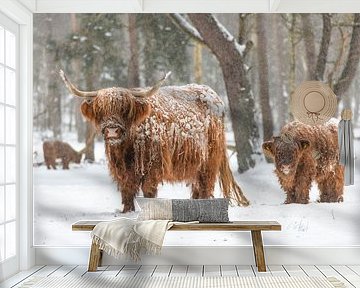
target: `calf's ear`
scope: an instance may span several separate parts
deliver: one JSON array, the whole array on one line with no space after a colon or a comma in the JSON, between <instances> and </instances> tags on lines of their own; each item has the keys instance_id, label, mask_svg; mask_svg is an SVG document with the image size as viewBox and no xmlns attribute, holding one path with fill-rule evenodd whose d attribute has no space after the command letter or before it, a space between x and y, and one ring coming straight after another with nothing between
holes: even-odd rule
<instances>
[{"instance_id":1,"label":"calf's ear","mask_svg":"<svg viewBox=\"0 0 360 288\"><path fill-rule=\"evenodd\" d=\"M299 143L300 141L300 146L301 150L305 150L306 149L310 146L310 142L307 140L300 140Z\"/></svg>"},{"instance_id":2,"label":"calf's ear","mask_svg":"<svg viewBox=\"0 0 360 288\"><path fill-rule=\"evenodd\" d=\"M262 144L262 148L264 152L265 155L272 158L273 156L274 158L274 142L272 141L267 141Z\"/></svg>"}]
</instances>

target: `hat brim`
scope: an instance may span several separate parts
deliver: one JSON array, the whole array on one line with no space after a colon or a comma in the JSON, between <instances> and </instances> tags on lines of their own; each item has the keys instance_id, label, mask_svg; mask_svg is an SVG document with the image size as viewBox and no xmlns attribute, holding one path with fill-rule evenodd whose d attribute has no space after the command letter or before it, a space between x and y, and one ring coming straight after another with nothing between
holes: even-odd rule
<instances>
[{"instance_id":1,"label":"hat brim","mask_svg":"<svg viewBox=\"0 0 360 288\"><path fill-rule=\"evenodd\" d=\"M321 82L317 81L307 81L302 83L297 87L292 96L290 108L293 115L295 119L303 123L310 125L320 125L325 123L329 120L335 115L337 108L337 100L336 96L332 90L329 86ZM322 96L321 105L319 105L319 101L313 101L318 104L312 107L312 102L306 97L310 97L313 95L318 95Z\"/></svg>"}]
</instances>

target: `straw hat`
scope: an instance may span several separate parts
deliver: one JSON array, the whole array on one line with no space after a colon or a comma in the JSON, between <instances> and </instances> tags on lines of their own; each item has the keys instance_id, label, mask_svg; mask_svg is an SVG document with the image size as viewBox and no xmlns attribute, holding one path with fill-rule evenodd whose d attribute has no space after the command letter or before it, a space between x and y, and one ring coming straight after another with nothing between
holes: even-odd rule
<instances>
[{"instance_id":1,"label":"straw hat","mask_svg":"<svg viewBox=\"0 0 360 288\"><path fill-rule=\"evenodd\" d=\"M309 125L317 125L322 124L328 121L335 114L337 107L337 101L336 96L329 86L319 81L306 81L299 85L294 92L293 96L292 96L290 109L296 120L297 120Z\"/></svg>"}]
</instances>

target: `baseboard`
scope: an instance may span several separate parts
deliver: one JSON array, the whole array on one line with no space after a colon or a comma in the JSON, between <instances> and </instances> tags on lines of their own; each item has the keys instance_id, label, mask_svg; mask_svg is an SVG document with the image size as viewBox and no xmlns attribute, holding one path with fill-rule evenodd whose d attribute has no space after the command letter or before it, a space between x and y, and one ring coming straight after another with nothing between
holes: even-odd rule
<instances>
[{"instance_id":1,"label":"baseboard","mask_svg":"<svg viewBox=\"0 0 360 288\"><path fill-rule=\"evenodd\" d=\"M103 261L103 265L128 265L132 264L151 265L249 265L254 264L253 250L251 246L223 247L201 247L168 246L163 247L161 255L157 256L143 256L141 263L135 263L125 259L118 260L104 254ZM360 265L360 246L348 247L303 247L281 246L265 246L266 265ZM35 247L36 259L36 265L86 265L88 260L89 248L83 247Z\"/></svg>"}]
</instances>

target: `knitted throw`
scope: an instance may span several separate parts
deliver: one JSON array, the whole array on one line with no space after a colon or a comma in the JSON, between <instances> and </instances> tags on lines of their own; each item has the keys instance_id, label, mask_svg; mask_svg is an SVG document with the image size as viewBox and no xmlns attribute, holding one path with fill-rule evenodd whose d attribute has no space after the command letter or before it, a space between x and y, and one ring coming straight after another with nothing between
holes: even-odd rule
<instances>
[{"instance_id":1,"label":"knitted throw","mask_svg":"<svg viewBox=\"0 0 360 288\"><path fill-rule=\"evenodd\" d=\"M153 255L160 253L166 231L173 225L169 220L156 220L138 221L126 218L121 218L117 220L105 222L101 222L97 224L91 234L91 236L94 242L99 245L100 249L104 251L108 254L116 258L120 258L122 256L129 257L135 261L139 261L141 252Z\"/></svg>"}]
</instances>

